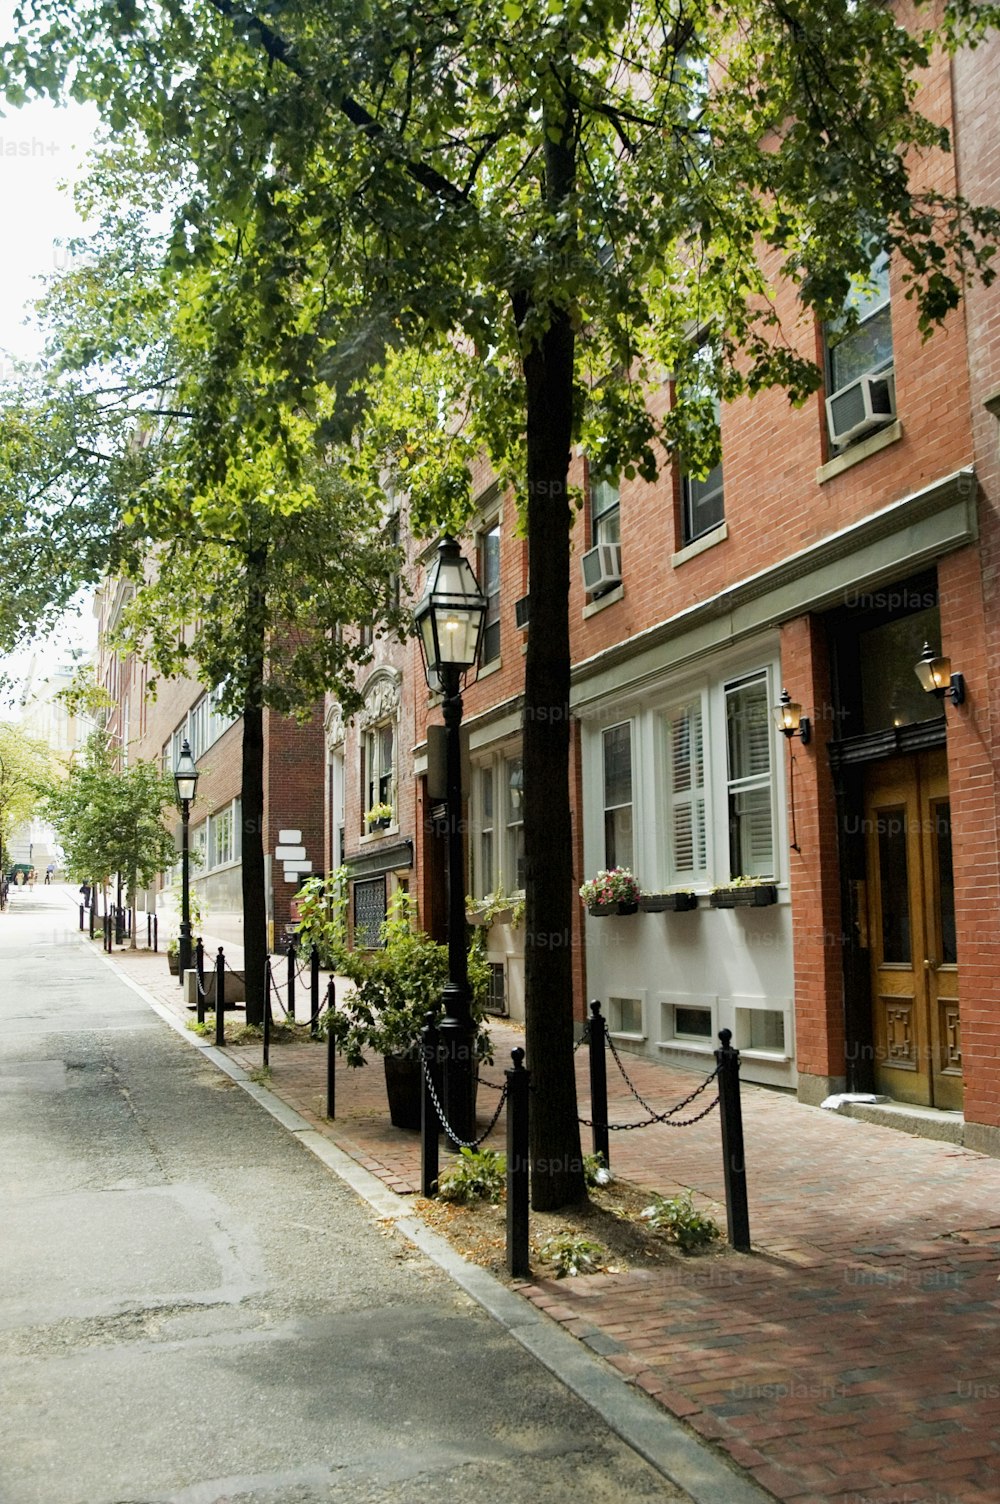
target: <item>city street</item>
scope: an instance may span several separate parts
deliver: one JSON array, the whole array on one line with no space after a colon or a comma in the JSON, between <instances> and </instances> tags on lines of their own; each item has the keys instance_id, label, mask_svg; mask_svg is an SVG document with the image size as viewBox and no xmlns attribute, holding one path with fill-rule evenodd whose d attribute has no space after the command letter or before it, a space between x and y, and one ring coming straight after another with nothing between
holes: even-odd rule
<instances>
[{"instance_id":1,"label":"city street","mask_svg":"<svg viewBox=\"0 0 1000 1504\"><path fill-rule=\"evenodd\" d=\"M0 923L0 1172L4 1213L0 1260L0 1406L4 1417L0 1486L2 1504L221 1504L454 1500L623 1501L686 1498L617 1437L427 1258L379 1223L372 1211L244 1092L174 1032L78 936L67 889L17 891Z\"/></svg>"}]
</instances>

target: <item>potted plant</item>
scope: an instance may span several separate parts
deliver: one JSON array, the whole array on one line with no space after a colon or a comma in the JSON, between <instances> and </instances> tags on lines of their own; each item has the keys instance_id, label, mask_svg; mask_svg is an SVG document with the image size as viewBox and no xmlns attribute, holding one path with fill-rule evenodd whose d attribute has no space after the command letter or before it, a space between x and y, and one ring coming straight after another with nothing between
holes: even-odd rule
<instances>
[{"instance_id":1,"label":"potted plant","mask_svg":"<svg viewBox=\"0 0 1000 1504\"><path fill-rule=\"evenodd\" d=\"M761 882L757 876L739 876L714 889L709 897L712 908L759 907L771 906L777 902L776 884Z\"/></svg>"},{"instance_id":2,"label":"potted plant","mask_svg":"<svg viewBox=\"0 0 1000 1504\"><path fill-rule=\"evenodd\" d=\"M693 891L679 890L656 893L641 892L638 902L641 911L653 913L666 912L686 912L698 909L698 897Z\"/></svg>"},{"instance_id":3,"label":"potted plant","mask_svg":"<svg viewBox=\"0 0 1000 1504\"><path fill-rule=\"evenodd\" d=\"M640 893L639 882L627 868L616 867L611 869L599 871L594 878L588 880L581 886L579 893L590 914L596 917L612 914L633 914L637 912Z\"/></svg>"},{"instance_id":4,"label":"potted plant","mask_svg":"<svg viewBox=\"0 0 1000 1504\"><path fill-rule=\"evenodd\" d=\"M364 818L366 825L370 831L388 828L392 822L393 814L393 808L391 804L384 802L378 802L365 813Z\"/></svg>"},{"instance_id":5,"label":"potted plant","mask_svg":"<svg viewBox=\"0 0 1000 1504\"><path fill-rule=\"evenodd\" d=\"M179 976L179 940L177 936L173 936L168 939L166 950L169 971L172 976Z\"/></svg>"},{"instance_id":6,"label":"potted plant","mask_svg":"<svg viewBox=\"0 0 1000 1504\"><path fill-rule=\"evenodd\" d=\"M299 933L322 942L320 948L338 972L353 983L327 1021L346 1064L355 1068L364 1066L371 1051L383 1057L391 1121L397 1127L419 1128L422 1077L419 1047L427 1015L441 1016L441 994L448 977L448 951L415 926L416 906L408 895L399 891L393 898L381 931L382 947L372 951L348 950L344 941L343 909L346 904L346 886L334 874L332 893L321 893L332 881L319 879L307 884L306 915ZM486 1062L492 1059L490 1036L483 1023L490 971L478 935L469 950L469 973L477 1059ZM318 906L326 898L326 921L321 923Z\"/></svg>"},{"instance_id":7,"label":"potted plant","mask_svg":"<svg viewBox=\"0 0 1000 1504\"><path fill-rule=\"evenodd\" d=\"M466 917L468 925L487 931L494 924L515 926L523 922L525 906L523 898L515 899L507 895L501 883L492 895L483 899L466 898Z\"/></svg>"}]
</instances>

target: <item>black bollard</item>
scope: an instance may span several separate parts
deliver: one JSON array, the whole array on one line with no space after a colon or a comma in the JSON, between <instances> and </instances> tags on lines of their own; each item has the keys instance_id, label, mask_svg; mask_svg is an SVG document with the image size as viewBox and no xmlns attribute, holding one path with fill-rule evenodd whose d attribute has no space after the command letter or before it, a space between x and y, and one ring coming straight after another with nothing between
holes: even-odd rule
<instances>
[{"instance_id":1,"label":"black bollard","mask_svg":"<svg viewBox=\"0 0 1000 1504\"><path fill-rule=\"evenodd\" d=\"M289 936L287 946L287 1018L290 1023L294 1023L295 1017L295 974L296 954L294 937Z\"/></svg>"},{"instance_id":2,"label":"black bollard","mask_svg":"<svg viewBox=\"0 0 1000 1504\"><path fill-rule=\"evenodd\" d=\"M270 1037L272 1016L271 1015L271 1006L270 987L266 983L265 990L265 997L262 1022L263 1034L262 1064L264 1069L269 1069ZM269 962L268 964L266 981L269 982L270 977Z\"/></svg>"},{"instance_id":3,"label":"black bollard","mask_svg":"<svg viewBox=\"0 0 1000 1504\"><path fill-rule=\"evenodd\" d=\"M749 1252L751 1247L750 1237L739 1074L740 1060L739 1052L731 1047L732 1032L724 1028L719 1034L721 1048L714 1051L718 1066L719 1099L729 1242L735 1250Z\"/></svg>"},{"instance_id":4,"label":"black bollard","mask_svg":"<svg viewBox=\"0 0 1000 1504\"><path fill-rule=\"evenodd\" d=\"M439 1172L439 1159L441 1124L431 1087L440 1102L441 1083L440 1040L434 1012L428 1011L425 1016L425 1025L421 1032L421 1047L423 1067L421 1087L421 1193L426 1197L432 1197L436 1191Z\"/></svg>"},{"instance_id":5,"label":"black bollard","mask_svg":"<svg viewBox=\"0 0 1000 1504\"><path fill-rule=\"evenodd\" d=\"M507 1265L510 1274L517 1279L530 1277L529 1248L529 1105L530 1073L524 1069L525 1050L518 1048L512 1051L513 1068L505 1072L507 1084Z\"/></svg>"},{"instance_id":6,"label":"black bollard","mask_svg":"<svg viewBox=\"0 0 1000 1504\"><path fill-rule=\"evenodd\" d=\"M327 1118L331 1120L335 1119L336 1099L336 1038L330 1018L335 1008L335 987L332 977L328 984L326 1003L327 1009Z\"/></svg>"},{"instance_id":7,"label":"black bollard","mask_svg":"<svg viewBox=\"0 0 1000 1504\"><path fill-rule=\"evenodd\" d=\"M606 1064L606 1024L601 1013L601 1004L597 999L590 1003L591 1014L589 1037L589 1055L591 1098L592 1136L593 1152L600 1157L605 1167L609 1167L609 1149L610 1139L608 1121L607 1079Z\"/></svg>"},{"instance_id":8,"label":"black bollard","mask_svg":"<svg viewBox=\"0 0 1000 1504\"><path fill-rule=\"evenodd\" d=\"M198 937L195 950L196 1000L197 1018L198 1024L204 1024L205 1018L205 982L204 947L202 938Z\"/></svg>"},{"instance_id":9,"label":"black bollard","mask_svg":"<svg viewBox=\"0 0 1000 1504\"><path fill-rule=\"evenodd\" d=\"M89 937L92 941L95 935L96 901L96 891L92 896L91 902L89 906Z\"/></svg>"},{"instance_id":10,"label":"black bollard","mask_svg":"<svg viewBox=\"0 0 1000 1504\"><path fill-rule=\"evenodd\" d=\"M319 953L317 948L313 945L310 956L310 1033L314 1039L318 1037L320 1008L319 998L320 980Z\"/></svg>"},{"instance_id":11,"label":"black bollard","mask_svg":"<svg viewBox=\"0 0 1000 1504\"><path fill-rule=\"evenodd\" d=\"M223 948L219 946L215 968L215 1045L222 1047L225 1042L224 1026L225 970L225 961Z\"/></svg>"},{"instance_id":12,"label":"black bollard","mask_svg":"<svg viewBox=\"0 0 1000 1504\"><path fill-rule=\"evenodd\" d=\"M153 936L152 941L152 948L154 952L158 952L158 915L154 913L152 917Z\"/></svg>"},{"instance_id":13,"label":"black bollard","mask_svg":"<svg viewBox=\"0 0 1000 1504\"><path fill-rule=\"evenodd\" d=\"M85 907L82 901L79 906L79 928L82 932L84 929L84 917Z\"/></svg>"}]
</instances>

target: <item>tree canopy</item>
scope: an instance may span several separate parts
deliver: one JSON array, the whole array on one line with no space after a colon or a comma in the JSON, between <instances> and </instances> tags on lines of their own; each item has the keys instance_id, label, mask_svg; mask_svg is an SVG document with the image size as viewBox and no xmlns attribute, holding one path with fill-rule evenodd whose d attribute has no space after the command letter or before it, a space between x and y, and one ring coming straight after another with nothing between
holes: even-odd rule
<instances>
[{"instance_id":1,"label":"tree canopy","mask_svg":"<svg viewBox=\"0 0 1000 1504\"><path fill-rule=\"evenodd\" d=\"M1000 16L997 6L950 0L925 13L867 0L669 0L448 0L272 0L258 13L236 1L35 0L20 9L20 34L0 55L0 80L13 103L37 90L95 100L117 142L116 173L132 175L131 197L163 217L150 298L169 297L187 356L183 400L187 453L168 490L191 503L221 487L236 448L250 453L248 475L275 453L333 453L369 495L388 477L407 492L416 524L432 529L469 512L468 459L482 450L519 498L527 526L532 605L524 694L527 1042L538 1102L532 1133L536 1206L553 1205L583 1192L571 1050L568 565L574 507L567 476L572 445L583 444L597 473L652 476L673 452L702 472L716 459L712 402L781 385L797 401L819 385L813 323L841 315L851 283L864 280L878 251L892 252L926 331L948 315L970 274L988 277L1000 216L939 189L934 167L949 146L946 128L919 112L919 82L936 49L970 45ZM114 325L125 316L132 290L123 285L100 314ZM87 352L67 326L61 334L79 366ZM678 401L649 402L670 374Z\"/></svg>"}]
</instances>

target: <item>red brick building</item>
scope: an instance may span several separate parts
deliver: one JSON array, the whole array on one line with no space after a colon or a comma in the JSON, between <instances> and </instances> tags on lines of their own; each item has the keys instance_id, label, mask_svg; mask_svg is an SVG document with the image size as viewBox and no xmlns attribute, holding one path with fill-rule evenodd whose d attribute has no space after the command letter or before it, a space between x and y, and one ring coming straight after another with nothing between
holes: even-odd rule
<instances>
[{"instance_id":1,"label":"red brick building","mask_svg":"<svg viewBox=\"0 0 1000 1504\"><path fill-rule=\"evenodd\" d=\"M794 1090L810 1104L845 1091L874 1092L911 1107L930 1130L1000 1153L1000 879L995 705L1000 629L994 585L1000 560L1000 297L982 287L924 344L896 265L876 264L857 333L844 339L790 316L788 327L826 369L826 389L796 411L779 392L736 401L721 411L722 466L704 481L666 471L656 485L589 477L584 456L574 466L589 499L579 520L571 595L574 820L579 880L615 863L631 867L647 892L692 892L695 908L596 918L579 909L574 944L579 1019L590 996L603 998L612 1029L626 1046L684 1064L709 1059L720 1027L732 1028L748 1078ZM345 854L352 875L355 933L368 932L394 885L413 885L428 929L440 930L442 863L428 804L426 725L436 719L414 644L382 656L366 685L366 714L352 727L328 716L328 864ZM510 504L484 472L472 477L476 508L468 545L490 605L482 666L464 698L468 746L467 889L474 899L521 888L521 700L524 632L531 630L526 555ZM940 186L981 202L1000 203L1000 156L991 107L1000 56L996 41L928 70L921 104L951 130L956 154L924 165ZM490 953L511 1014L523 1011L523 933L500 922L489 929ZM915 671L926 644L965 678L962 704L925 692ZM783 736L773 718L784 688L811 723L811 739ZM363 815L388 790L392 826L372 831Z\"/></svg>"}]
</instances>

